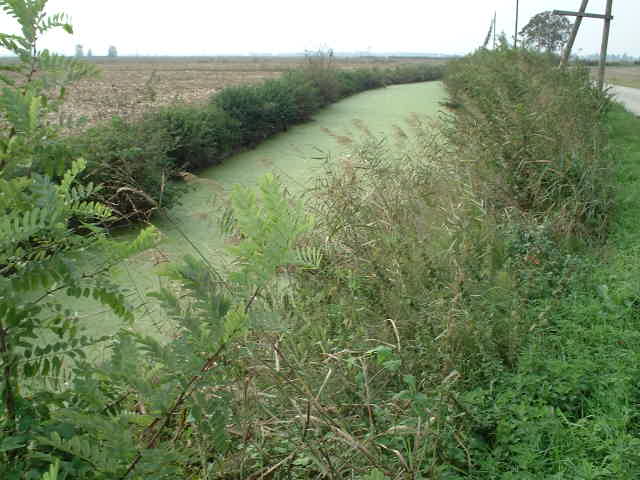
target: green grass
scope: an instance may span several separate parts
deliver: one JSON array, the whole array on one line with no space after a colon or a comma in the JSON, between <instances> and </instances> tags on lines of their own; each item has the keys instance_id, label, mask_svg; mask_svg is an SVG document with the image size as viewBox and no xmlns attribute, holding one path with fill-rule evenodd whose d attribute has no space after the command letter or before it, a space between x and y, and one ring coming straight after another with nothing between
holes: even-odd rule
<instances>
[{"instance_id":1,"label":"green grass","mask_svg":"<svg viewBox=\"0 0 640 480\"><path fill-rule=\"evenodd\" d=\"M580 268L570 284L569 294L539 307L539 321L529 346L520 354L516 371L501 378L492 389L474 392L469 398L487 420L491 433L477 455L479 468L472 478L589 478L636 479L640 470L640 416L638 412L640 365L640 202L640 121L616 105L609 116L610 141L619 162L617 208L610 238L606 246L579 258Z\"/></svg>"}]
</instances>

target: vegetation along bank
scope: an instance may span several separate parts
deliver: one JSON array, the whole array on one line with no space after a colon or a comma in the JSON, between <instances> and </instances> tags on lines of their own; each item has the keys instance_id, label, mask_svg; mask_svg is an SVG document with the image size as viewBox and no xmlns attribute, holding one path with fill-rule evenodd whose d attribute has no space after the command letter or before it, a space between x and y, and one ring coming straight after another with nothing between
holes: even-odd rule
<instances>
[{"instance_id":1,"label":"vegetation along bank","mask_svg":"<svg viewBox=\"0 0 640 480\"><path fill-rule=\"evenodd\" d=\"M206 105L177 104L146 113L141 120L114 118L111 122L99 125L63 142L69 158L81 156L87 160L88 166L83 175L83 180L102 184L102 189L97 198L115 212L119 221L147 220L157 208L170 207L179 197L185 186L171 181L184 172L191 172L220 163L234 152L253 147L265 139L296 124L310 120L313 114L323 107L355 93L388 85L436 80L442 77L444 67L430 64L418 64L401 65L391 68L359 68L348 70L340 70L334 67L332 54L320 52L308 56L304 67L286 72L279 78L267 80L263 84L228 87L213 95Z\"/></svg>"},{"instance_id":2,"label":"vegetation along bank","mask_svg":"<svg viewBox=\"0 0 640 480\"><path fill-rule=\"evenodd\" d=\"M130 323L140 314L128 305L127 292L114 282L108 267L154 243L153 229L144 230L128 245L119 244L102 228L115 213L97 200L96 191L113 188L87 182L93 159L69 161L67 145L45 119L59 97L51 98L51 87L91 72L85 65L46 54L37 58L44 80L9 86L2 91L1 113L11 128L3 132L0 189L0 478L109 479L354 478L358 479L635 478L638 470L637 387L638 360L637 299L638 122L594 88L585 69L559 70L552 57L504 45L492 52L482 50L449 65L445 81L455 110L436 127L418 120L394 148L373 138L364 139L344 161L329 164L306 199L291 196L275 176L266 176L257 189L235 188L221 224L229 239L224 249L234 262L218 269L196 254L164 270L168 281L151 294L166 312L167 341L126 327L100 339L83 335L87 321L57 302L57 291L73 297L91 296ZM18 10L22 2L0 2L25 25L22 42L3 44L18 49L27 76L37 32L68 25L65 16L41 17L46 1ZM252 119L254 102L233 113L221 94L205 112L236 117L240 146L253 145L261 136L242 128L242 114ZM112 355L100 364L86 359L86 348L103 343ZM79 266L97 248L104 252L102 264L90 272ZM285 126L281 116L258 117L267 134ZM62 67L74 75L55 75Z\"/></svg>"}]
</instances>

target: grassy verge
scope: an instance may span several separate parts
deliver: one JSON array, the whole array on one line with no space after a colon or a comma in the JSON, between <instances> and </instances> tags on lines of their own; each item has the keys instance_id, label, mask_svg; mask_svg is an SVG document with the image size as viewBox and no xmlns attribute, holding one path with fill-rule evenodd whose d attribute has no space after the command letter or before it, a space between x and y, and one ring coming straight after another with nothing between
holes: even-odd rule
<instances>
[{"instance_id":1,"label":"grassy verge","mask_svg":"<svg viewBox=\"0 0 640 480\"><path fill-rule=\"evenodd\" d=\"M618 207L613 219L613 228L607 245L579 257L580 271L570 282L567 295L547 300L528 346L519 356L515 371L501 377L489 388L472 392L484 400L474 405L491 426L491 433L477 452L478 468L471 478L596 478L635 479L640 468L638 416L637 406L640 396L637 379L640 372L640 332L638 328L640 317L640 258L639 254L640 228L637 220L640 209L640 139L637 135L640 121L617 105L608 116L610 140L619 160L617 175Z\"/></svg>"},{"instance_id":2,"label":"grassy verge","mask_svg":"<svg viewBox=\"0 0 640 480\"><path fill-rule=\"evenodd\" d=\"M455 132L465 134L466 151L481 180L476 184L487 206L495 209L504 234L516 228L515 248L510 261L523 254L525 261L518 267L525 275L514 274L521 282L519 316L529 320L514 361L490 381L461 391L458 400L463 407L466 426L459 434L468 465L454 465L460 478L636 478L638 469L637 382L640 336L637 331L638 309L638 277L637 242L639 230L634 221L640 207L637 194L639 143L637 136L638 120L617 106L610 109L590 88L586 71L564 72L547 68L545 60L523 52L507 51L492 53L481 52L451 66L449 89L462 106L455 118ZM561 132L561 122L577 122L580 127Z\"/></svg>"},{"instance_id":3,"label":"grassy verge","mask_svg":"<svg viewBox=\"0 0 640 480\"><path fill-rule=\"evenodd\" d=\"M598 478L635 479L640 468L638 414L640 395L637 379L640 372L640 332L638 328L640 317L640 262L638 252L640 229L637 220L640 209L639 182L640 139L637 135L640 120L616 106L608 117L610 140L619 160L616 180L619 187L612 231L606 246L589 252L579 258L580 268L568 286L567 294L547 302L529 344L519 356L515 371L499 378L491 388L475 391L469 396L478 396L472 402L492 427L492 433L483 444L486 450L477 452L478 468L471 478Z\"/></svg>"}]
</instances>

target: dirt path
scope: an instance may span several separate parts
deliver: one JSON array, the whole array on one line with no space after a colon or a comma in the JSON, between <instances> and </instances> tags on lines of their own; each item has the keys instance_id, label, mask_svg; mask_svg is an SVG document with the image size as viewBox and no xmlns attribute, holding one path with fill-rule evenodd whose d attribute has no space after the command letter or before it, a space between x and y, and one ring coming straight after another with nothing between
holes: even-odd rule
<instances>
[{"instance_id":1,"label":"dirt path","mask_svg":"<svg viewBox=\"0 0 640 480\"><path fill-rule=\"evenodd\" d=\"M620 102L631 112L639 116L640 116L640 89L626 87L620 86L610 86L610 91L614 96L616 100Z\"/></svg>"}]
</instances>

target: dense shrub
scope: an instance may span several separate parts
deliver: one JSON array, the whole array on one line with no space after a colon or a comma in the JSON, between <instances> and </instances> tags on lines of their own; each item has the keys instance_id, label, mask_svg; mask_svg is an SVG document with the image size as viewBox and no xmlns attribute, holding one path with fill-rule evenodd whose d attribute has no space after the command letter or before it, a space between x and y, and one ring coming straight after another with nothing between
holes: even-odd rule
<instances>
[{"instance_id":1,"label":"dense shrub","mask_svg":"<svg viewBox=\"0 0 640 480\"><path fill-rule=\"evenodd\" d=\"M424 63L419 64L400 65L388 70L386 73L387 82L390 84L397 84L412 83L438 80L443 77L446 67L443 65L432 65Z\"/></svg>"},{"instance_id":2,"label":"dense shrub","mask_svg":"<svg viewBox=\"0 0 640 480\"><path fill-rule=\"evenodd\" d=\"M344 70L337 72L337 78L339 81L341 93L342 96L347 96L367 90L378 88L386 86L386 78L383 71L376 69L358 69L354 70Z\"/></svg>"},{"instance_id":3,"label":"dense shrub","mask_svg":"<svg viewBox=\"0 0 640 480\"><path fill-rule=\"evenodd\" d=\"M374 69L337 70L333 68L329 57L312 56L305 67L299 70L289 72L279 79L267 81L260 85L229 87L213 97L212 102L215 106L226 113L238 123L242 146L252 146L275 133L285 130L288 126L308 119L316 110L341 98L367 90L382 87L390 83L406 83L415 81L434 80L441 77L443 73L443 68L426 65L411 65L389 71Z\"/></svg>"},{"instance_id":4,"label":"dense shrub","mask_svg":"<svg viewBox=\"0 0 640 480\"><path fill-rule=\"evenodd\" d=\"M176 146L176 139L171 137L167 130L156 128L153 122L129 121L116 117L108 124L89 129L84 134L68 139L76 155L84 157L87 162L87 168L83 174L83 181L101 184L101 189L96 195L100 201L111 208L121 221L147 220L154 210L161 206L169 206L176 200L182 187L169 181L176 172L176 168L168 154Z\"/></svg>"},{"instance_id":5,"label":"dense shrub","mask_svg":"<svg viewBox=\"0 0 640 480\"><path fill-rule=\"evenodd\" d=\"M259 85L228 87L213 97L211 102L214 107L227 114L235 123L238 134L237 138L242 146L252 146L267 138L275 133L286 130L289 126L306 120L326 102L321 96L319 90L307 76L296 71L292 71L278 79L268 80Z\"/></svg>"},{"instance_id":6,"label":"dense shrub","mask_svg":"<svg viewBox=\"0 0 640 480\"><path fill-rule=\"evenodd\" d=\"M271 124L271 130L274 132L285 131L289 126L301 121L298 111L295 94L289 87L288 82L278 79L274 80L267 80L259 87L263 101L264 110L268 120Z\"/></svg>"},{"instance_id":7,"label":"dense shrub","mask_svg":"<svg viewBox=\"0 0 640 480\"><path fill-rule=\"evenodd\" d=\"M233 118L238 124L239 135L243 146L252 146L276 132L276 127L273 123L275 106L267 101L263 92L259 86L246 85L225 88L214 97L214 104Z\"/></svg>"},{"instance_id":8,"label":"dense shrub","mask_svg":"<svg viewBox=\"0 0 640 480\"><path fill-rule=\"evenodd\" d=\"M635 399L632 381L638 354L629 355L623 370L608 373L613 348L633 349L638 335L623 336L597 327L579 351L574 346L584 339L584 326L608 312L617 319L620 309L609 300L604 308L600 301L568 321L570 311L557 312L557 304L573 296L578 279L589 273L589 265L562 241L564 233L605 234L611 202L611 180L602 119L607 102L580 71L559 71L550 59L525 52L500 51L470 57L458 65L449 85L455 100L464 106L445 128L450 144L443 145L439 136L420 128L402 138L413 142L406 151L369 139L319 177L309 204L318 218L316 227L304 243L322 261L320 270L294 269L295 289L285 303L282 325L272 329L277 342L248 346L248 362L260 357L252 387L271 396L255 395L256 424L272 423L268 438L261 438L259 453L272 462L287 461L287 455L312 456L316 444L328 452L326 460L304 463L306 478L329 472L332 479L371 471L370 479L405 474L407 478L523 478L580 477L599 470L638 471L635 457L622 468L614 468L633 453L625 435L610 441L609 433L622 423L636 421L626 410L602 415L609 396L628 408ZM550 338L548 348L523 348L537 336ZM568 337L567 346L579 352L580 364L576 365L559 343ZM351 81L350 89L358 88L353 76L338 74ZM595 330L611 348L602 349ZM597 281L606 295L607 277ZM589 283L585 296L593 297L594 285ZM634 295L626 308L637 311ZM267 365L271 344L275 360ZM575 163L567 166L566 154Z\"/></svg>"},{"instance_id":9,"label":"dense shrub","mask_svg":"<svg viewBox=\"0 0 640 480\"><path fill-rule=\"evenodd\" d=\"M327 52L320 50L306 55L306 64L300 69L318 91L323 105L327 105L336 101L342 97L342 89L337 75L337 71L334 67L334 59L332 49Z\"/></svg>"},{"instance_id":10,"label":"dense shrub","mask_svg":"<svg viewBox=\"0 0 640 480\"><path fill-rule=\"evenodd\" d=\"M182 104L168 107L145 115L144 120L148 128L167 132L168 136L173 139L172 147L166 152L176 167L185 170L192 170L213 165L219 163L238 147L240 140L240 133L238 129L238 122L230 117L227 113L211 105L204 108L200 106Z\"/></svg>"},{"instance_id":11,"label":"dense shrub","mask_svg":"<svg viewBox=\"0 0 640 480\"><path fill-rule=\"evenodd\" d=\"M319 90L314 84L312 80L303 72L299 70L293 70L284 74L278 81L283 87L287 89L293 94L296 107L296 115L295 122L302 122L310 119L313 114L322 106L323 102Z\"/></svg>"},{"instance_id":12,"label":"dense shrub","mask_svg":"<svg viewBox=\"0 0 640 480\"><path fill-rule=\"evenodd\" d=\"M463 106L452 119L449 139L473 165L476 187L483 190L481 196L496 210L514 208L531 217L551 222L559 232L570 233L603 234L607 228L607 220L612 204L612 163L606 147L606 133L602 123L609 101L592 83L587 70L582 68L564 69L555 68L553 57L524 50L502 48L496 51L483 50L450 64L445 82L455 104Z\"/></svg>"},{"instance_id":13,"label":"dense shrub","mask_svg":"<svg viewBox=\"0 0 640 480\"><path fill-rule=\"evenodd\" d=\"M237 124L242 146L249 147L256 144L275 133L285 130L288 126L308 119L318 108L339 98L339 90L328 98L317 82L305 72L301 74L294 71L286 75L281 79L269 80L260 85L228 87L213 97L212 104L229 115Z\"/></svg>"}]
</instances>

